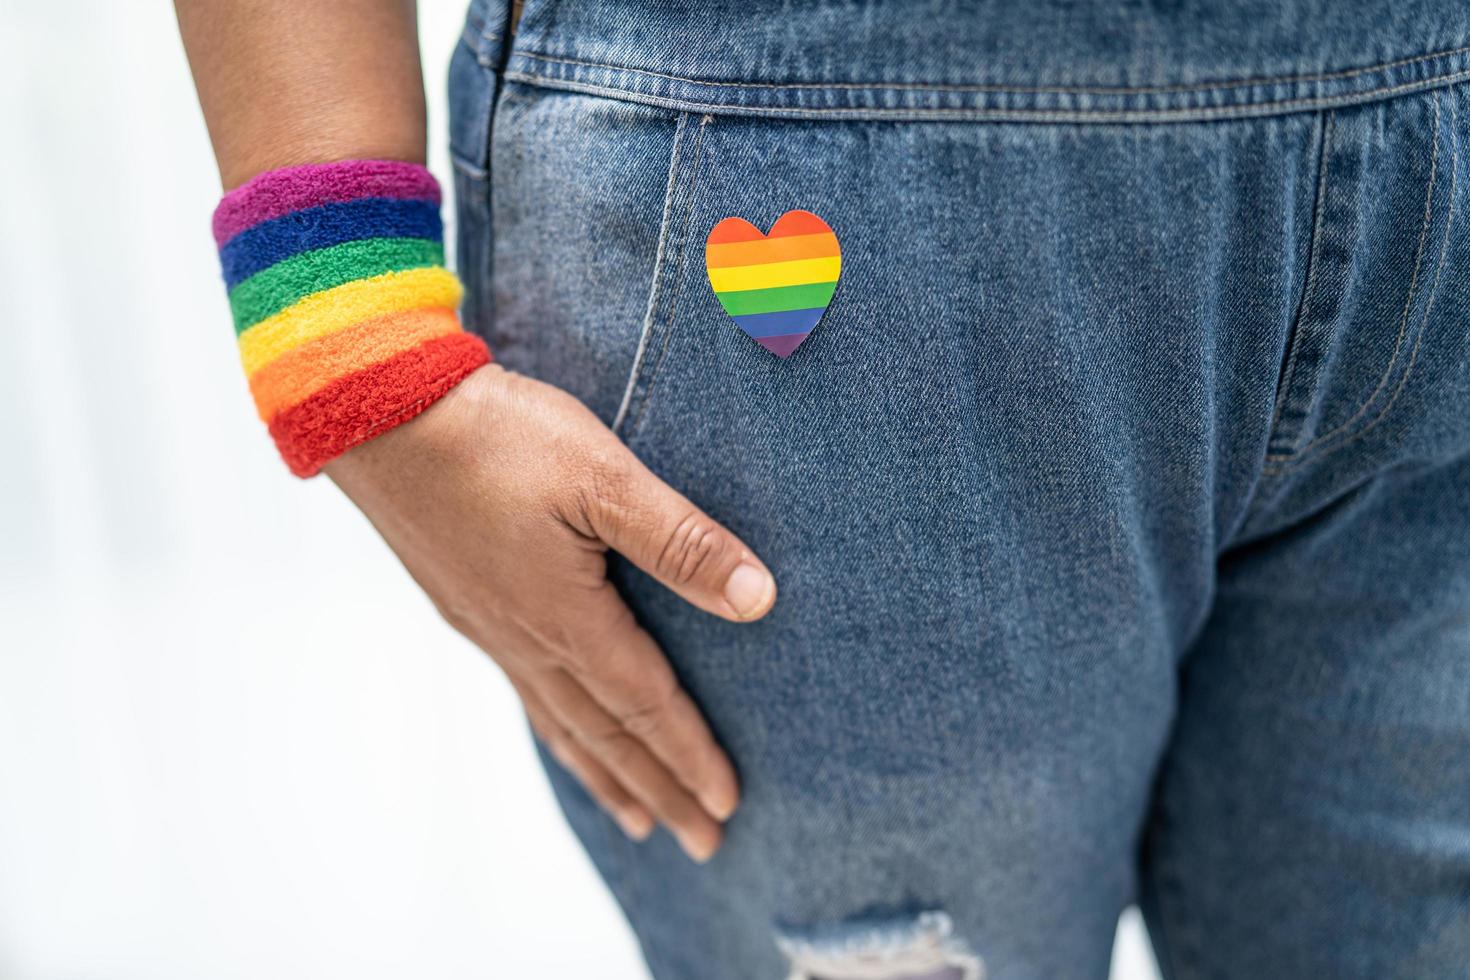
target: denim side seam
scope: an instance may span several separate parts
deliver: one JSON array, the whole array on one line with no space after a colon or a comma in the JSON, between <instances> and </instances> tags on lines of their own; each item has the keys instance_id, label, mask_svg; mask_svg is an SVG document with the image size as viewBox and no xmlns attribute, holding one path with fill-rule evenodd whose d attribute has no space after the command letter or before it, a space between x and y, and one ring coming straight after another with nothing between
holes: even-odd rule
<instances>
[{"instance_id":1,"label":"denim side seam","mask_svg":"<svg viewBox=\"0 0 1470 980\"><path fill-rule=\"evenodd\" d=\"M640 68L567 58L525 49L512 50L505 76L525 84L617 99L688 112L805 119L1136 123L1203 121L1276 115L1354 105L1447 86L1470 78L1470 48L1459 48L1324 74L1219 81L1195 86L1124 87L968 85L884 82L782 83L693 78Z\"/></svg>"},{"instance_id":2,"label":"denim side seam","mask_svg":"<svg viewBox=\"0 0 1470 980\"><path fill-rule=\"evenodd\" d=\"M487 339L494 316L494 294L487 286L493 275L492 193L490 167L493 120L504 88L499 73L485 62L485 45L499 42L487 32L471 33L468 23L451 60L449 76L450 116L449 154L455 198L455 270L468 287L461 302L461 317L468 329Z\"/></svg>"},{"instance_id":3,"label":"denim side seam","mask_svg":"<svg viewBox=\"0 0 1470 980\"><path fill-rule=\"evenodd\" d=\"M1419 239L1393 351L1374 390L1344 422L1302 444L1305 432L1291 433L1288 448L1269 451L1264 460L1263 476L1276 477L1304 463L1334 453L1356 441L1377 426L1388 414L1411 377L1440 284L1454 219L1458 161L1458 138L1452 133L1449 204L1432 282L1425 296L1424 290L1427 274L1424 262L1433 223L1436 192L1443 183L1440 144L1443 133L1441 99L1435 92L1434 103L1435 112L1429 176ZM1301 416L1305 416L1313 393L1303 391ZM1451 99L1452 130L1457 126L1457 114ZM1415 308L1423 300L1423 310L1415 318ZM1370 415L1371 410L1381 402L1381 408ZM1402 361L1406 349L1409 357Z\"/></svg>"},{"instance_id":4,"label":"denim side seam","mask_svg":"<svg viewBox=\"0 0 1470 980\"><path fill-rule=\"evenodd\" d=\"M471 4L461 33L460 42L473 56L481 71L483 90L488 94L479 99L478 113L473 120L477 137L476 157L472 159L463 151L451 145L451 164L475 180L488 180L494 117L503 87L503 72L508 51L505 41L507 23L493 23L486 19L494 15L493 11L483 10L481 4ZM454 101L454 78L451 70L451 106ZM502 12L504 18L509 17L508 8Z\"/></svg>"},{"instance_id":5,"label":"denim side seam","mask_svg":"<svg viewBox=\"0 0 1470 980\"><path fill-rule=\"evenodd\" d=\"M687 146L692 116L686 112L678 117L670 161L663 212L645 319L622 400L611 426L613 432L626 441L636 432L674 331L675 319L682 291L683 271L690 242L690 225L694 209L705 135L712 118L707 115L699 119L692 149Z\"/></svg>"}]
</instances>

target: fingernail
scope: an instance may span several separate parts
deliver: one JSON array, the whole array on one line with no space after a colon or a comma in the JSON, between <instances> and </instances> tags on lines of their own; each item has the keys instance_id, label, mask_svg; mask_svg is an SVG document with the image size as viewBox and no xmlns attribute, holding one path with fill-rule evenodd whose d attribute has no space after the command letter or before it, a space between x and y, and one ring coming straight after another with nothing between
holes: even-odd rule
<instances>
[{"instance_id":1,"label":"fingernail","mask_svg":"<svg viewBox=\"0 0 1470 980\"><path fill-rule=\"evenodd\" d=\"M737 800L733 797L722 794L718 795L706 792L699 797L701 804L708 813L716 819L722 822L728 820L735 810Z\"/></svg>"},{"instance_id":2,"label":"fingernail","mask_svg":"<svg viewBox=\"0 0 1470 980\"><path fill-rule=\"evenodd\" d=\"M743 562L729 576L724 587L724 599L740 617L745 618L762 611L769 601L775 585L769 573L759 566Z\"/></svg>"},{"instance_id":3,"label":"fingernail","mask_svg":"<svg viewBox=\"0 0 1470 980\"><path fill-rule=\"evenodd\" d=\"M613 814L616 820L626 835L632 839L640 842L646 839L652 833L653 825L651 818L643 813L624 811Z\"/></svg>"},{"instance_id":4,"label":"fingernail","mask_svg":"<svg viewBox=\"0 0 1470 980\"><path fill-rule=\"evenodd\" d=\"M683 834L677 834L678 840L688 856L694 861L701 864L706 863L714 854L718 846L716 842L700 843Z\"/></svg>"}]
</instances>

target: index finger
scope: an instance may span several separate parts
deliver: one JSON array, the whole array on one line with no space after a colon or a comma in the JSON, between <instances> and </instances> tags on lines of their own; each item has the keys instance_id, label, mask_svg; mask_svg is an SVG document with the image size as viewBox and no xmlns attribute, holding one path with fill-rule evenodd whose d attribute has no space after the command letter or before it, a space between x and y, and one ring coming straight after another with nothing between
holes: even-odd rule
<instances>
[{"instance_id":1,"label":"index finger","mask_svg":"<svg viewBox=\"0 0 1470 980\"><path fill-rule=\"evenodd\" d=\"M563 666L627 732L642 741L713 817L725 821L738 804L738 782L735 770L695 703L679 683L673 669L655 641L637 623L610 583L598 592L596 601L603 606L602 614L590 617L588 621L612 623L587 642L584 653Z\"/></svg>"}]
</instances>

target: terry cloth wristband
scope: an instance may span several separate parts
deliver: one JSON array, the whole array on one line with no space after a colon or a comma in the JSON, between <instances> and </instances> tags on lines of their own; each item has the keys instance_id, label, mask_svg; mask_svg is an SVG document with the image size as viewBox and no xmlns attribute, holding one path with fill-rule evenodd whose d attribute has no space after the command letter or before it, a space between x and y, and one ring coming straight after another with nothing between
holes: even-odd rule
<instances>
[{"instance_id":1,"label":"terry cloth wristband","mask_svg":"<svg viewBox=\"0 0 1470 980\"><path fill-rule=\"evenodd\" d=\"M214 214L213 223L242 360L259 413L293 473L308 477L346 450L416 416L491 357L482 339L463 331L456 312L463 289L456 277L444 268L439 184L423 166L391 161L347 161L270 170L225 195Z\"/></svg>"}]
</instances>

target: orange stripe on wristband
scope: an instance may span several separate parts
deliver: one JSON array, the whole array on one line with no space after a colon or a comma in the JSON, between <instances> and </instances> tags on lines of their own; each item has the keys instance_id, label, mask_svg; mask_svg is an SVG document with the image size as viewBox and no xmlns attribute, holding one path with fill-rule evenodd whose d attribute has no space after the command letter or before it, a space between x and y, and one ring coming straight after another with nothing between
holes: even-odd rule
<instances>
[{"instance_id":1,"label":"orange stripe on wristband","mask_svg":"<svg viewBox=\"0 0 1470 980\"><path fill-rule=\"evenodd\" d=\"M439 266L386 273L353 281L311 294L243 331L238 339L242 362L248 374L253 374L271 361L320 337L335 333L368 319L388 314L431 307L458 307L462 292L461 284L453 274Z\"/></svg>"},{"instance_id":2,"label":"orange stripe on wristband","mask_svg":"<svg viewBox=\"0 0 1470 980\"><path fill-rule=\"evenodd\" d=\"M428 340L378 363L330 381L300 403L276 414L269 424L270 432L293 474L304 477L314 475L327 461L384 431L417 416L456 385L465 376L491 359L483 340L472 334L460 332Z\"/></svg>"},{"instance_id":3,"label":"orange stripe on wristband","mask_svg":"<svg viewBox=\"0 0 1470 980\"><path fill-rule=\"evenodd\" d=\"M298 404L336 379L386 360L425 341L460 331L459 321L453 309L435 308L405 311L372 318L337 332L320 337L277 357L251 375L249 383L261 420L268 422L277 414Z\"/></svg>"}]
</instances>

